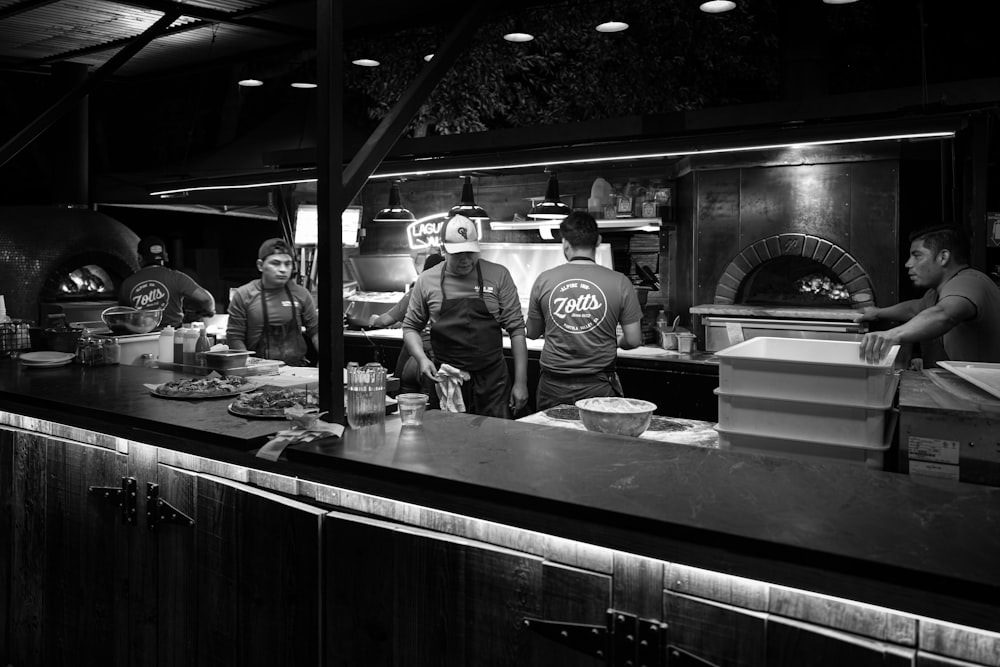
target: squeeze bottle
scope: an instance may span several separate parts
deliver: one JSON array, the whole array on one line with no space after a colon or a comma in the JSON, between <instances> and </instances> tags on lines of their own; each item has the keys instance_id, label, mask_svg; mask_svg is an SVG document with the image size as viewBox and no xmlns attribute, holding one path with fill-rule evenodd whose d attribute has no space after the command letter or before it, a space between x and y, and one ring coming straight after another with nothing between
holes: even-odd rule
<instances>
[{"instance_id":1,"label":"squeeze bottle","mask_svg":"<svg viewBox=\"0 0 1000 667\"><path fill-rule=\"evenodd\" d=\"M171 325L167 325L161 332L158 341L158 358L161 363L173 363L174 359L174 330Z\"/></svg>"},{"instance_id":2,"label":"squeeze bottle","mask_svg":"<svg viewBox=\"0 0 1000 667\"><path fill-rule=\"evenodd\" d=\"M173 358L175 364L183 364L183 345L185 333L185 327L182 325L177 328L174 333Z\"/></svg>"}]
</instances>

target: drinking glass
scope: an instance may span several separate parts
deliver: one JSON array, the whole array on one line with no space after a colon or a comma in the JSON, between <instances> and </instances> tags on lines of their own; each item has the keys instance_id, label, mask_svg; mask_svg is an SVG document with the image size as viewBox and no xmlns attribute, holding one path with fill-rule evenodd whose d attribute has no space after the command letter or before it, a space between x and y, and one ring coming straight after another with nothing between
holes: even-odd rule
<instances>
[{"instance_id":1,"label":"drinking glass","mask_svg":"<svg viewBox=\"0 0 1000 667\"><path fill-rule=\"evenodd\" d=\"M424 412L429 398L427 394L419 393L406 393L400 394L396 397L402 426L415 426L422 425Z\"/></svg>"},{"instance_id":2,"label":"drinking glass","mask_svg":"<svg viewBox=\"0 0 1000 667\"><path fill-rule=\"evenodd\" d=\"M367 366L363 367L348 367L347 372L347 383L345 388L347 420L351 428L359 428L384 423L385 415L386 369L380 366Z\"/></svg>"}]
</instances>

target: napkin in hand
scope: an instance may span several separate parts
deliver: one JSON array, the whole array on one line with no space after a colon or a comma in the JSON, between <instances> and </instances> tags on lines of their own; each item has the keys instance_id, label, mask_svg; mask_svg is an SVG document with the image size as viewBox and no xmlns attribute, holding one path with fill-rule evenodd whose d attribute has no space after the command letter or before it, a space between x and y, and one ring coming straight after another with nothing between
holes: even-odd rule
<instances>
[{"instance_id":1,"label":"napkin in hand","mask_svg":"<svg viewBox=\"0 0 1000 667\"><path fill-rule=\"evenodd\" d=\"M439 381L436 385L436 391L440 401L441 409L451 412L465 412L466 408L461 391L462 383L472 377L468 372L457 369L449 364L443 363L438 370L436 375Z\"/></svg>"}]
</instances>

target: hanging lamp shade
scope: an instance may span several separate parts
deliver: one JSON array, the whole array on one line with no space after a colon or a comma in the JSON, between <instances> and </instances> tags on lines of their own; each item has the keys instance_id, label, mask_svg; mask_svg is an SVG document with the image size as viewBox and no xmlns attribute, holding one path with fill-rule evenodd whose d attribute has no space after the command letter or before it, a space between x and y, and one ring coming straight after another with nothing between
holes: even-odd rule
<instances>
[{"instance_id":1,"label":"hanging lamp shade","mask_svg":"<svg viewBox=\"0 0 1000 667\"><path fill-rule=\"evenodd\" d=\"M461 203L452 207L449 212L449 217L459 214L466 217L480 225L489 220L489 216L483 208L475 203L470 176L465 176L462 190Z\"/></svg>"},{"instance_id":2,"label":"hanging lamp shade","mask_svg":"<svg viewBox=\"0 0 1000 667\"><path fill-rule=\"evenodd\" d=\"M413 213L400 205L400 195L398 182L391 183L388 206L379 211L373 218L373 222L414 222L416 219Z\"/></svg>"},{"instance_id":3,"label":"hanging lamp shade","mask_svg":"<svg viewBox=\"0 0 1000 667\"><path fill-rule=\"evenodd\" d=\"M566 217L571 212L571 208L560 200L556 174L552 172L549 177L546 193L544 200L532 208L528 214L528 218L537 219L559 220Z\"/></svg>"}]
</instances>

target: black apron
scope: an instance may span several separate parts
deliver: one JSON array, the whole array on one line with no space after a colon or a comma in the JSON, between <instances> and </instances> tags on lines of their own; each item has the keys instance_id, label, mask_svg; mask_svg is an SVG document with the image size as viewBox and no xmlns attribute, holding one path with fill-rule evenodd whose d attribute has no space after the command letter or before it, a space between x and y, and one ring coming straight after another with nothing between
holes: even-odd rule
<instances>
[{"instance_id":1,"label":"black apron","mask_svg":"<svg viewBox=\"0 0 1000 667\"><path fill-rule=\"evenodd\" d=\"M278 325L270 325L267 306L267 294L261 283L261 304L264 322L261 336L254 350L259 358L279 360L283 361L290 366L302 366L306 365L307 346L301 330L301 324L296 303L286 282L284 288L292 308L292 318L291 322Z\"/></svg>"},{"instance_id":2,"label":"black apron","mask_svg":"<svg viewBox=\"0 0 1000 667\"><path fill-rule=\"evenodd\" d=\"M441 279L442 302L439 317L431 328L430 337L436 364L446 363L470 373L470 380L463 383L461 389L467 413L502 418L510 418L509 400L511 388L507 367L503 354L501 325L489 311L483 297L483 281L480 265L476 264L479 295L453 299L446 298L443 269Z\"/></svg>"},{"instance_id":3,"label":"black apron","mask_svg":"<svg viewBox=\"0 0 1000 667\"><path fill-rule=\"evenodd\" d=\"M483 297L483 280L480 266L476 263L478 295L453 299L448 299L445 292L445 269L441 273L442 302L439 315L430 331L431 347L438 364L447 363L460 370L475 371L491 366L503 358L502 329L496 318L489 312Z\"/></svg>"}]
</instances>

